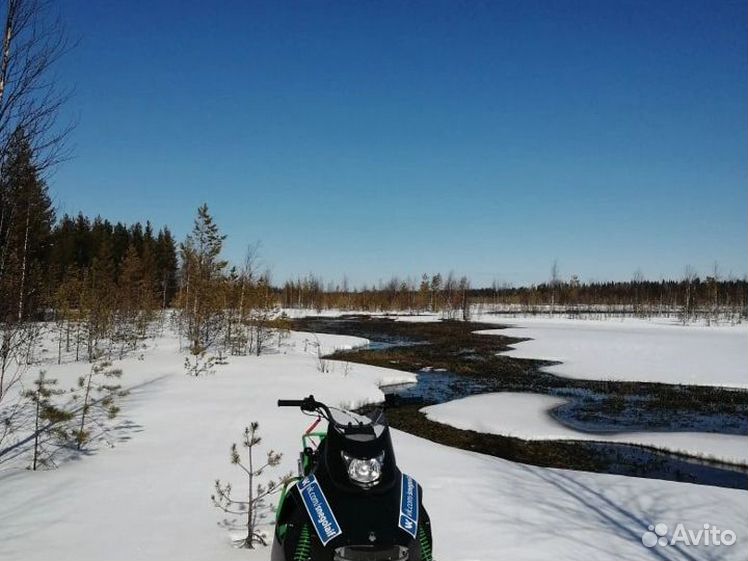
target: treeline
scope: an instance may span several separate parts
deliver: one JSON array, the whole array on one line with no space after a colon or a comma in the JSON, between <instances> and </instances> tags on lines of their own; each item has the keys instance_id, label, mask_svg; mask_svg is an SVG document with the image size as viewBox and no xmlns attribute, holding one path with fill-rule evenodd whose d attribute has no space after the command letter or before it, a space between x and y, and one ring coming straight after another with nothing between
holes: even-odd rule
<instances>
[{"instance_id":1,"label":"treeline","mask_svg":"<svg viewBox=\"0 0 748 561\"><path fill-rule=\"evenodd\" d=\"M115 224L98 216L92 220L80 213L75 218L65 214L51 231L48 261L44 264L48 272L47 277L53 287L63 285L68 279L80 279L92 276L92 271L97 270L105 275L103 280L119 286L132 280L133 270L137 268L148 298L164 308L170 303L177 291L177 246L167 226L155 232L150 222L127 225L121 222Z\"/></svg>"},{"instance_id":2,"label":"treeline","mask_svg":"<svg viewBox=\"0 0 748 561\"><path fill-rule=\"evenodd\" d=\"M29 141L20 131L13 138L7 156L0 169L0 317L4 323L40 319L60 308L82 311L90 299L109 299L132 291L132 285L137 283L137 302L126 302L145 307L166 306L176 293L177 254L176 245L167 227L155 233L150 223L126 225L120 222L114 224L99 217L92 219L80 214L75 218L65 215L57 222L46 183L40 176Z\"/></svg>"},{"instance_id":3,"label":"treeline","mask_svg":"<svg viewBox=\"0 0 748 561\"><path fill-rule=\"evenodd\" d=\"M469 319L471 298L474 293L471 289L470 280L465 276L458 277L452 273L445 275L437 273L432 275L424 274L418 282L411 279L402 279L395 277L376 286L351 289L345 280L340 285L329 284L325 286L321 279L312 275L292 281L287 281L280 290L280 297L283 306L289 308L300 308L320 311L324 309L358 310L375 312L393 310L418 312L423 311L440 312L448 319Z\"/></svg>"},{"instance_id":4,"label":"treeline","mask_svg":"<svg viewBox=\"0 0 748 561\"><path fill-rule=\"evenodd\" d=\"M0 163L0 402L31 364L35 363L39 345L42 320L57 330L57 363L66 352L74 356L75 360L95 361L120 357L137 346L158 311L167 307L177 291L177 247L167 227L155 232L150 223L126 225L120 222L115 224L99 217L92 219L80 214L75 218L65 215L58 221L29 137L18 128L10 139L5 156Z\"/></svg>"},{"instance_id":5,"label":"treeline","mask_svg":"<svg viewBox=\"0 0 748 561\"><path fill-rule=\"evenodd\" d=\"M702 278L689 268L681 279L652 281L637 276L629 281L581 282L574 275L568 280L558 279L535 285L516 287L495 283L490 287L472 288L468 278L447 274L424 275L418 280L393 278L376 286L350 289L346 281L336 284L326 283L312 275L286 282L278 291L283 307L321 311L326 309L355 310L379 312L391 310L397 311L441 313L445 318L468 317L470 310L484 312L513 312L526 314L555 313L577 314L581 313L626 314L643 317L676 314L685 321L696 319L737 321L748 317L748 283L745 279L721 278L716 267L713 273Z\"/></svg>"},{"instance_id":6,"label":"treeline","mask_svg":"<svg viewBox=\"0 0 748 561\"><path fill-rule=\"evenodd\" d=\"M504 311L516 311L522 313L544 313L555 311L571 314L580 313L627 314L643 317L677 315L685 321L695 319L736 321L748 317L748 283L745 279L721 278L715 268L714 273L703 278L690 270L680 279L666 279L655 281L636 278L629 281L581 282L574 277L568 281L561 280L529 286L517 287L495 285L491 287L473 291L471 295L475 303L487 310Z\"/></svg>"},{"instance_id":7,"label":"treeline","mask_svg":"<svg viewBox=\"0 0 748 561\"><path fill-rule=\"evenodd\" d=\"M136 347L155 318L166 319L166 313L156 314L173 306L179 312L172 316L185 338L186 345L195 357L210 352L237 354L261 354L274 330L274 314L278 307L278 293L271 285L269 273L257 270L256 250L249 251L243 267L231 267L221 254L224 237L210 215L206 204L199 208L192 232L178 246L167 226L156 231L149 222L128 225L98 217L92 219L82 214L56 219L46 183L41 176L30 140L19 131L13 138L6 157L0 165L0 399L17 380L23 364L33 363L40 322L57 326L57 360L70 353L75 359L93 361L121 357Z\"/></svg>"},{"instance_id":8,"label":"treeline","mask_svg":"<svg viewBox=\"0 0 748 561\"><path fill-rule=\"evenodd\" d=\"M168 228L163 228L155 234L151 225L138 223L128 226L120 222L113 224L99 217L91 220L81 214L74 219L65 215L52 230L46 278L51 284L44 312L44 317L55 321L61 333L58 339L58 360L73 347L77 361L83 355L89 360L94 360L103 355L111 359L115 353L120 357L137 346L138 340L145 337L147 328L160 310L165 310L176 293L177 255L175 242Z\"/></svg>"}]
</instances>

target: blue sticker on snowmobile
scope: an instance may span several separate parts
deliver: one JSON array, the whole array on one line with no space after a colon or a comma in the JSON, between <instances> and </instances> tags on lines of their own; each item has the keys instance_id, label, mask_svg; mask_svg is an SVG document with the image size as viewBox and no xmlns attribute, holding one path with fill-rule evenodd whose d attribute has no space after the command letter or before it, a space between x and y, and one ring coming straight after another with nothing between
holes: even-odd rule
<instances>
[{"instance_id":1,"label":"blue sticker on snowmobile","mask_svg":"<svg viewBox=\"0 0 748 561\"><path fill-rule=\"evenodd\" d=\"M326 545L329 541L342 534L342 531L322 490L314 475L309 475L296 484L298 488L308 514L323 545Z\"/></svg>"},{"instance_id":2,"label":"blue sticker on snowmobile","mask_svg":"<svg viewBox=\"0 0 748 561\"><path fill-rule=\"evenodd\" d=\"M418 484L412 477L403 473L402 476L399 521L399 527L414 538L417 534L419 505L418 492Z\"/></svg>"}]
</instances>

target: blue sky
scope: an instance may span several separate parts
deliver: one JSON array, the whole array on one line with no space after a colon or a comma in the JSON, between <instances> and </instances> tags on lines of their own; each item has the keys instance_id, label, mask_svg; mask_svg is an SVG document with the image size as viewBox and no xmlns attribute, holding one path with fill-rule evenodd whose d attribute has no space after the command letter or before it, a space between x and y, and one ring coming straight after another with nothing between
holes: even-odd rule
<instances>
[{"instance_id":1,"label":"blue sky","mask_svg":"<svg viewBox=\"0 0 748 561\"><path fill-rule=\"evenodd\" d=\"M347 276L354 283L452 269L482 286L496 279L517 284L544 281L555 258L564 277L575 273L584 279L628 279L638 267L649 277L680 276L686 263L706 274L717 260L724 274L745 275L748 251L746 2L712 1L323 2L63 1L59 5L70 31L81 43L59 64L59 75L76 90L65 110L80 121L71 138L75 154L49 181L59 212L83 212L129 222L150 219L156 226L168 224L180 238L188 231L197 205L207 202L227 237L226 256L239 263L247 244L261 239L263 258L278 280L312 271L329 280Z\"/></svg>"}]
</instances>

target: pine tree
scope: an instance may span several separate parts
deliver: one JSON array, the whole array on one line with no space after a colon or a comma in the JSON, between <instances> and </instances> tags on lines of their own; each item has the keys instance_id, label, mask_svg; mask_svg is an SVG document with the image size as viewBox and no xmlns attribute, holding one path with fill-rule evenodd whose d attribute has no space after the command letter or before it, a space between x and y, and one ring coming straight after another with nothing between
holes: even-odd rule
<instances>
[{"instance_id":1,"label":"pine tree","mask_svg":"<svg viewBox=\"0 0 748 561\"><path fill-rule=\"evenodd\" d=\"M113 312L115 308L115 276L110 243L106 238L99 248L90 268L87 272L87 280L85 284L82 303L82 311L85 315L85 324L87 339L87 354L89 362L95 360L100 353L99 343L109 337L112 343L111 335L114 324Z\"/></svg>"},{"instance_id":2,"label":"pine tree","mask_svg":"<svg viewBox=\"0 0 748 561\"><path fill-rule=\"evenodd\" d=\"M9 388L19 382L27 368L28 359L39 330L27 321L42 308L48 292L44 271L44 264L48 257L51 226L54 216L45 183L41 179L34 162L34 154L28 139L22 129L16 129L11 138L0 165L0 402L6 396Z\"/></svg>"},{"instance_id":3,"label":"pine tree","mask_svg":"<svg viewBox=\"0 0 748 561\"><path fill-rule=\"evenodd\" d=\"M61 395L64 391L56 388L57 380L46 378L46 374L43 370L34 382L33 388L23 392L23 397L29 400L33 408L34 427L33 440L33 453L31 465L31 470L37 470L38 466L48 465L51 461L57 446L55 440L59 438L64 438L67 433L63 424L73 418L69 411L56 405L53 401L54 396Z\"/></svg>"},{"instance_id":4,"label":"pine tree","mask_svg":"<svg viewBox=\"0 0 748 561\"><path fill-rule=\"evenodd\" d=\"M119 274L119 266L123 261L131 244L130 239L130 234L127 227L123 223L119 222L113 226L111 245L112 249L112 255L114 262L118 265L117 272Z\"/></svg>"},{"instance_id":5,"label":"pine tree","mask_svg":"<svg viewBox=\"0 0 748 561\"><path fill-rule=\"evenodd\" d=\"M243 432L242 445L246 453L246 460L243 460L236 443L232 444L230 451L230 462L242 470L246 478L247 485L245 497L238 499L232 495L232 487L230 483L222 484L220 480L216 480L214 485L215 493L210 497L214 505L225 513L245 517L246 536L237 542L239 546L252 549L257 544L267 545L265 538L258 528L260 520L272 512L272 507L266 503L267 498L281 489L283 483L291 477L290 473L286 475L277 483L271 480L264 485L260 483L255 485L256 479L262 475L266 469L276 467L282 459L282 454L270 450L267 454L265 462L258 466L254 463L255 459L253 454L254 448L261 443L261 438L258 433L258 422L252 422Z\"/></svg>"},{"instance_id":6,"label":"pine tree","mask_svg":"<svg viewBox=\"0 0 748 561\"><path fill-rule=\"evenodd\" d=\"M419 293L418 298L419 306L418 304L419 310L425 310L429 309L430 305L430 284L428 275L424 273L421 280L419 287Z\"/></svg>"},{"instance_id":7,"label":"pine tree","mask_svg":"<svg viewBox=\"0 0 748 561\"><path fill-rule=\"evenodd\" d=\"M84 269L90 267L97 248L93 247L93 241L91 233L91 224L88 218L81 213L79 213L75 220L74 241L74 254L75 266L79 269Z\"/></svg>"},{"instance_id":8,"label":"pine tree","mask_svg":"<svg viewBox=\"0 0 748 561\"><path fill-rule=\"evenodd\" d=\"M22 129L17 129L11 139L5 159L0 163L0 319L7 321L12 318L20 322L34 314L42 304L46 292L44 266L49 256L51 231L54 220L54 213L45 182L41 178L34 162L34 155L29 140Z\"/></svg>"},{"instance_id":9,"label":"pine tree","mask_svg":"<svg viewBox=\"0 0 748 561\"><path fill-rule=\"evenodd\" d=\"M254 295L251 309L249 319L252 335L252 347L255 355L260 356L268 344L273 334L272 329L272 321L279 311L276 305L276 300L272 290L269 273L265 273L258 280L254 287Z\"/></svg>"},{"instance_id":10,"label":"pine tree","mask_svg":"<svg viewBox=\"0 0 748 561\"><path fill-rule=\"evenodd\" d=\"M92 422L98 424L105 431L101 419L96 417L95 413L103 413L107 419L114 419L118 414L120 409L116 402L118 398L125 396L127 392L122 390L122 385L109 383L110 380L117 379L122 376L122 370L112 368L111 362L102 361L93 364L88 374L79 378L78 383L78 393L75 397L81 400L79 411L80 419L73 435L77 449L80 450L91 438L91 432L88 427Z\"/></svg>"},{"instance_id":11,"label":"pine tree","mask_svg":"<svg viewBox=\"0 0 748 561\"><path fill-rule=\"evenodd\" d=\"M224 270L228 263L220 257L225 236L221 235L218 227L209 213L207 205L199 207L192 232L187 237L181 248L182 272L182 291L181 298L182 326L190 343L190 351L195 355L203 354L220 335L223 307L221 292L224 282Z\"/></svg>"},{"instance_id":12,"label":"pine tree","mask_svg":"<svg viewBox=\"0 0 748 561\"><path fill-rule=\"evenodd\" d=\"M53 295L53 302L55 314L55 322L58 328L58 357L57 361L60 365L62 361L63 347L66 352L70 352L71 346L71 321L76 318L80 311L80 297L81 285L79 276L74 268L70 273L65 275L58 283Z\"/></svg>"},{"instance_id":13,"label":"pine tree","mask_svg":"<svg viewBox=\"0 0 748 561\"><path fill-rule=\"evenodd\" d=\"M162 307L164 309L170 304L176 293L176 277L178 265L177 261L176 246L175 242L169 229L165 227L157 234L156 247L156 269L157 273L155 279L158 284L160 292Z\"/></svg>"},{"instance_id":14,"label":"pine tree","mask_svg":"<svg viewBox=\"0 0 748 561\"><path fill-rule=\"evenodd\" d=\"M117 291L115 327L114 337L120 342L119 358L123 358L126 351L135 347L138 339L145 327L140 321L147 323L150 310L150 296L148 284L145 278L143 263L134 245L131 244L120 268L120 273L117 279Z\"/></svg>"},{"instance_id":15,"label":"pine tree","mask_svg":"<svg viewBox=\"0 0 748 561\"><path fill-rule=\"evenodd\" d=\"M48 261L49 278L53 286L57 285L61 282L71 269L76 269L74 266L74 257L75 253L74 242L75 222L69 215L65 214L58 222L53 229L51 234L50 249L50 253Z\"/></svg>"}]
</instances>

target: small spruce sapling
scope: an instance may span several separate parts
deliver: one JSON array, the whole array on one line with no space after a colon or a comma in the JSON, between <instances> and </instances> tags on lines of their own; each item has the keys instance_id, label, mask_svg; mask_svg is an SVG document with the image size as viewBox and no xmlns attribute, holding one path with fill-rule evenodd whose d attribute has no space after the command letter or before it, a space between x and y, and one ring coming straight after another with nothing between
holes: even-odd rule
<instances>
[{"instance_id":1,"label":"small spruce sapling","mask_svg":"<svg viewBox=\"0 0 748 561\"><path fill-rule=\"evenodd\" d=\"M122 370L113 368L111 362L101 361L93 364L88 374L79 378L77 389L78 393L73 398L82 400L79 410L80 418L77 429L73 433L74 440L77 450L81 450L86 443L91 440L91 431L87 428L93 421L103 427L100 421L101 413L109 420L116 418L120 410L116 399L126 396L128 392L122 389L121 384L113 384L108 382L118 379L122 376Z\"/></svg>"},{"instance_id":2,"label":"small spruce sapling","mask_svg":"<svg viewBox=\"0 0 748 561\"><path fill-rule=\"evenodd\" d=\"M254 464L253 450L261 442L261 438L258 434L258 422L252 422L249 427L245 427L242 440L242 446L246 452L246 458L243 460L236 443L232 444L230 451L230 461L244 472L247 484L246 493L246 498L237 499L232 496L232 487L230 483L223 484L220 480L216 480L214 485L215 491L211 498L215 507L226 513L247 518L241 525L246 528L246 536L235 542L238 547L253 549L256 544L267 545L265 537L258 529L259 521L267 517L268 512L272 512L273 506L267 503L268 497L279 491L286 480L291 477L290 473L283 477L277 482L270 480L264 485L260 483L255 484L255 479L262 475L265 469L276 467L280 462L283 455L272 450L268 451L265 461L258 467ZM230 524L224 520L224 525Z\"/></svg>"}]
</instances>

